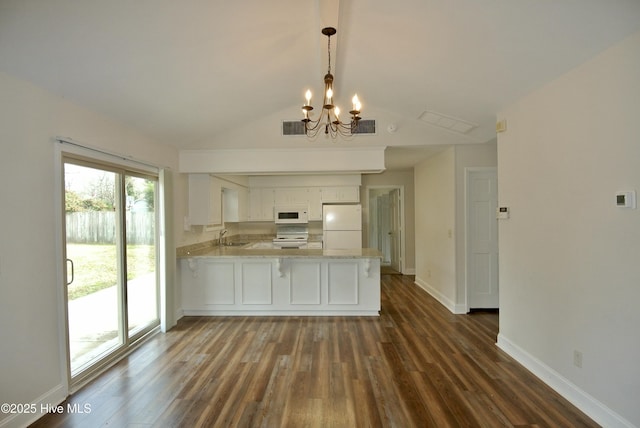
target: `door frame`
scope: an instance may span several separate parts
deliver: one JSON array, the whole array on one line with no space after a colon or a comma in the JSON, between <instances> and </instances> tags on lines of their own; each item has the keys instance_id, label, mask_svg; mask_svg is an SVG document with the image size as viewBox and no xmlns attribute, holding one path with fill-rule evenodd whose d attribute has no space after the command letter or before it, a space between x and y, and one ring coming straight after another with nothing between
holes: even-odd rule
<instances>
[{"instance_id":1,"label":"door frame","mask_svg":"<svg viewBox=\"0 0 640 428\"><path fill-rule=\"evenodd\" d=\"M471 256L470 255L471 250L470 245L471 234L469 210L470 208L470 180L473 173L478 172L495 172L496 176L496 185L497 183L497 167L493 166L488 167L464 167L464 208L465 234L464 238L465 254L464 287L465 294L464 297L464 312L467 313L470 311L469 298L470 278L469 280L470 264ZM498 297L500 292L499 281L499 277L495 277L498 282ZM496 227L496 234L497 232L497 225ZM498 244L499 240L495 243Z\"/></svg>"},{"instance_id":2,"label":"door frame","mask_svg":"<svg viewBox=\"0 0 640 428\"><path fill-rule=\"evenodd\" d=\"M366 209L362 211L366 213L366 217L367 231L366 235L367 239L367 245L370 245L369 238L372 226L371 222L370 201L370 191L373 190L385 189L394 190L399 190L399 200L400 208L399 222L398 226L400 231L399 258L398 264L400 268L400 272L404 274L405 266L405 227L405 192L404 185L395 185L391 184L387 185L367 185L365 188L365 204Z\"/></svg>"},{"instance_id":3,"label":"door frame","mask_svg":"<svg viewBox=\"0 0 640 428\"><path fill-rule=\"evenodd\" d=\"M57 276L56 281L58 310L59 352L61 386L61 393L65 397L78 390L141 345L148 338L163 330L168 318L166 293L167 279L164 266L166 262L166 245L165 214L161 211L166 208L162 188L162 171L160 167L132 160L128 157L120 156L82 145L67 139L56 139L54 154L54 217L57 225L55 234L56 270ZM156 195L157 202L159 207L156 220L156 275L159 289L158 300L160 325L153 327L137 338L131 346L120 349L114 353L114 358L96 365L95 369L89 370L76 380L72 381L70 365L67 294L66 234L65 221L65 187L64 164L66 155L83 157L93 160L98 163L103 162L107 164L118 165L125 169L147 171L158 176ZM126 330L125 337L129 334Z\"/></svg>"}]
</instances>

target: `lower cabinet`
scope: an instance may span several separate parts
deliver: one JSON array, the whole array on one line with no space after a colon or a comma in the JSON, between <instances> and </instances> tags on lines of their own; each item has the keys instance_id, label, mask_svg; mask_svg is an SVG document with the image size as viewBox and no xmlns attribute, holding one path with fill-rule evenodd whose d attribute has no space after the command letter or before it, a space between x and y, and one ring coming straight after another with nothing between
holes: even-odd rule
<instances>
[{"instance_id":1,"label":"lower cabinet","mask_svg":"<svg viewBox=\"0 0 640 428\"><path fill-rule=\"evenodd\" d=\"M191 315L379 315L380 305L380 259L348 258L216 258L182 258L179 265L182 288L183 314Z\"/></svg>"}]
</instances>

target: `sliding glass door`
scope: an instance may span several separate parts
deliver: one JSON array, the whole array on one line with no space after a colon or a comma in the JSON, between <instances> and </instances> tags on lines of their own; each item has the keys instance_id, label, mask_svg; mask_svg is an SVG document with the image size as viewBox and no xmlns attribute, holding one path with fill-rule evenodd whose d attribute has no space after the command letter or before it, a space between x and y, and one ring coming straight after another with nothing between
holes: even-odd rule
<instances>
[{"instance_id":1,"label":"sliding glass door","mask_svg":"<svg viewBox=\"0 0 640 428\"><path fill-rule=\"evenodd\" d=\"M70 371L72 383L86 376L122 353L139 338L159 324L156 233L156 213L157 177L82 158L63 157L64 181L66 284Z\"/></svg>"}]
</instances>

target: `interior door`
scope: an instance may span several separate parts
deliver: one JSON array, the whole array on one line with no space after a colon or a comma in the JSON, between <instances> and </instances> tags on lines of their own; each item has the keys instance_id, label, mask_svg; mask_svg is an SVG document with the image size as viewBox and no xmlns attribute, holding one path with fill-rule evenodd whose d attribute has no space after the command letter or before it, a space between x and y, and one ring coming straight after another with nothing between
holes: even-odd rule
<instances>
[{"instance_id":1,"label":"interior door","mask_svg":"<svg viewBox=\"0 0 640 428\"><path fill-rule=\"evenodd\" d=\"M495 168L475 170L469 171L467 175L467 249L467 292L469 309L480 308L499 308L498 272L498 238L497 221L495 216L497 204L497 174Z\"/></svg>"},{"instance_id":2,"label":"interior door","mask_svg":"<svg viewBox=\"0 0 640 428\"><path fill-rule=\"evenodd\" d=\"M382 264L387 266L391 265L391 249L392 229L390 221L391 217L389 196L388 192L380 195L377 198L378 202L377 203L378 215L377 213L379 240L378 238L379 246L378 248L383 254Z\"/></svg>"},{"instance_id":3,"label":"interior door","mask_svg":"<svg viewBox=\"0 0 640 428\"><path fill-rule=\"evenodd\" d=\"M389 219L390 253L390 267L397 271L401 271L400 255L401 237L401 214L400 189L395 188L389 194Z\"/></svg>"}]
</instances>

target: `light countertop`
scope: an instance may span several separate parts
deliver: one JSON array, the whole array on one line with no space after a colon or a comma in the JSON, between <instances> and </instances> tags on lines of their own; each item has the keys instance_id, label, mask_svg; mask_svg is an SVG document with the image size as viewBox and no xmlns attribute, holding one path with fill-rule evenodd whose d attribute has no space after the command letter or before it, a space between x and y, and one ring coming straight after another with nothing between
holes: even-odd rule
<instances>
[{"instance_id":1,"label":"light countertop","mask_svg":"<svg viewBox=\"0 0 640 428\"><path fill-rule=\"evenodd\" d=\"M239 257L256 258L319 258L323 257L338 258L382 258L382 254L379 250L371 248L337 250L338 249L248 249L241 246L214 246L178 252L178 259L185 258L235 258Z\"/></svg>"}]
</instances>

